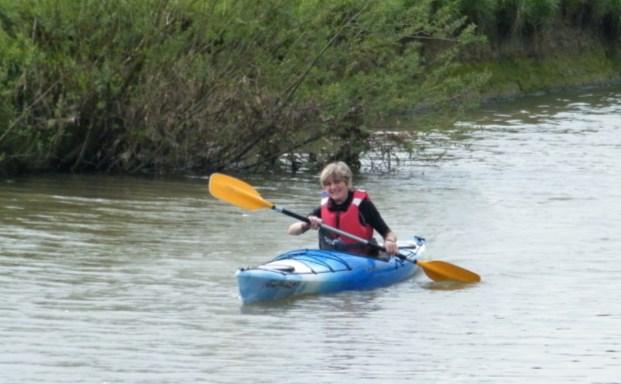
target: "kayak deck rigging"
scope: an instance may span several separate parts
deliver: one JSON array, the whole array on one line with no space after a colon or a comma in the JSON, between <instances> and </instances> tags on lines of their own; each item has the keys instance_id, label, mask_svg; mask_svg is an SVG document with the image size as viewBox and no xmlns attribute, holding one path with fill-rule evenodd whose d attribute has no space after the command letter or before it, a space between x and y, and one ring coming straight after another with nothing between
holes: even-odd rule
<instances>
[{"instance_id":1,"label":"kayak deck rigging","mask_svg":"<svg viewBox=\"0 0 621 384\"><path fill-rule=\"evenodd\" d=\"M313 253L313 250L301 250L299 251L295 251L281 255L275 258L274 261L289 259L298 261L308 266L312 273L336 272L342 270L335 267L325 260L326 259L337 262L337 264L342 265L345 269L350 271L352 268L343 258L332 252L328 251L322 251L320 256ZM318 264L324 266L329 270L326 271L317 271L312 268L312 264Z\"/></svg>"}]
</instances>

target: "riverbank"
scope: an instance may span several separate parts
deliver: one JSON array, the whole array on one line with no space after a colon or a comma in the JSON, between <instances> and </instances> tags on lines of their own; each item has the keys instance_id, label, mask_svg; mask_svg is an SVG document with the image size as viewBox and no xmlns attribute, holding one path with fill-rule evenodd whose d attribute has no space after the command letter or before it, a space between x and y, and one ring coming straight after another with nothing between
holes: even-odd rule
<instances>
[{"instance_id":1,"label":"riverbank","mask_svg":"<svg viewBox=\"0 0 621 384\"><path fill-rule=\"evenodd\" d=\"M297 4L275 0L258 3L248 0L225 1L214 4L184 0L173 2L33 1L0 0L0 174L56 171L77 173L96 172L135 174L207 174L214 171L256 172L320 167L324 162L339 158L355 166L372 147L372 134L398 114L422 117L420 127L449 126L459 110L474 108L486 101L561 88L619 81L620 68L621 7L602 0L585 3L554 0L514 2L497 1L435 0L381 2L313 0Z\"/></svg>"},{"instance_id":2,"label":"riverbank","mask_svg":"<svg viewBox=\"0 0 621 384\"><path fill-rule=\"evenodd\" d=\"M468 62L464 67L464 72L487 73L490 78L481 89L481 103L494 102L527 95L581 87L603 87L621 83L621 53L618 46L612 46L607 42L592 36L581 35L581 30L565 28L557 34L555 39L546 42L537 48L525 47L521 44L510 44L488 53L488 58Z\"/></svg>"}]
</instances>

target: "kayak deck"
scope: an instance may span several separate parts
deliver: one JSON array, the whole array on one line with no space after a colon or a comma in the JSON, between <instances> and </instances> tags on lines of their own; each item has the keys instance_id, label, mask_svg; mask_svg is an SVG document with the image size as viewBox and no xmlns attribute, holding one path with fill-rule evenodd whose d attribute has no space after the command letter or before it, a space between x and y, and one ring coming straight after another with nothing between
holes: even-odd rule
<instances>
[{"instance_id":1,"label":"kayak deck","mask_svg":"<svg viewBox=\"0 0 621 384\"><path fill-rule=\"evenodd\" d=\"M274 300L309 294L323 294L349 290L367 290L396 283L412 276L418 269L414 259L423 251L425 243L424 239L415 237L415 241L400 244L401 252L405 259L393 256L385 260L330 250L308 249L292 250L276 257L269 262L256 267L239 269L236 274L241 301L245 304L261 301Z\"/></svg>"}]
</instances>

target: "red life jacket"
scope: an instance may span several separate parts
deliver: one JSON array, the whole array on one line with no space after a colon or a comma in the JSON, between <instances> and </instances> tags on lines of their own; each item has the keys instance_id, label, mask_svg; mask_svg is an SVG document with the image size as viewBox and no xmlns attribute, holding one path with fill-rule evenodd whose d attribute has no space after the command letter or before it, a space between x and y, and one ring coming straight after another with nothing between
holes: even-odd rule
<instances>
[{"instance_id":1,"label":"red life jacket","mask_svg":"<svg viewBox=\"0 0 621 384\"><path fill-rule=\"evenodd\" d=\"M368 224L364 224L360 222L360 214L359 207L362 201L369 198L368 194L363 190L354 190L352 201L346 211L332 211L328 208L329 202L329 197L323 198L321 202L321 218L323 223L339 229L365 239L371 241L373 237L373 227ZM339 237L344 244L359 244L356 241L344 236L339 236L333 233L331 237L335 238Z\"/></svg>"}]
</instances>

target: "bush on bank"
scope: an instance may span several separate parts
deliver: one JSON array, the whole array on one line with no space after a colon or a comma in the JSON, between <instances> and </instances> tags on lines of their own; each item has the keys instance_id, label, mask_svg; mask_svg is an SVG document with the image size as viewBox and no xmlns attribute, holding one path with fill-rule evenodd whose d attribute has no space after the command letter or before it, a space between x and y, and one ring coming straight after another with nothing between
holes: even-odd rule
<instances>
[{"instance_id":1,"label":"bush on bank","mask_svg":"<svg viewBox=\"0 0 621 384\"><path fill-rule=\"evenodd\" d=\"M354 164L369 147L372 127L395 112L429 110L475 102L495 71L475 64L493 57L511 42L542 42L560 24L589 32L614 45L618 43L620 0L495 0L403 0L371 1L353 0L263 1L237 0L203 1L181 0L110 1L0 0L0 173L15 173L41 170L167 173L182 172L204 173L225 169L257 170L278 167L286 154L293 168L339 157Z\"/></svg>"}]
</instances>

